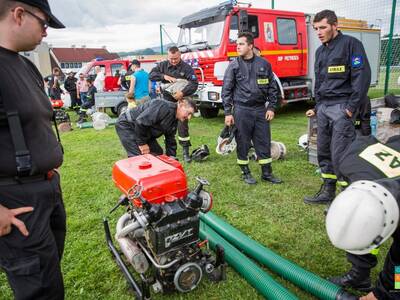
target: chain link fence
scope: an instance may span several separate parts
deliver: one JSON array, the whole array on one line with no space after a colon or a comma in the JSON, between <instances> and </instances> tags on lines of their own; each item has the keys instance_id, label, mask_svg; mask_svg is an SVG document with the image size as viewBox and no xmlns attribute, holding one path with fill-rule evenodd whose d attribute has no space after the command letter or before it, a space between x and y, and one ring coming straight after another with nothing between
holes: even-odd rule
<instances>
[{"instance_id":1,"label":"chain link fence","mask_svg":"<svg viewBox=\"0 0 400 300\"><path fill-rule=\"evenodd\" d=\"M274 9L298 11L315 14L317 12L324 9L330 9L335 11L338 17L344 17L350 19L361 20L365 20L370 28L377 28L381 29L381 44L379 77L378 84L374 87L370 89L370 96L375 97L382 96L384 93L386 78L386 72L389 52L391 59L389 70L388 89L388 93L400 94L400 4L398 0L395 6L396 0L339 0L333 1L329 0L309 1L299 1L297 5L294 1L284 0L274 0ZM389 45L391 19L393 11L395 16L393 26L392 43Z\"/></svg>"}]
</instances>

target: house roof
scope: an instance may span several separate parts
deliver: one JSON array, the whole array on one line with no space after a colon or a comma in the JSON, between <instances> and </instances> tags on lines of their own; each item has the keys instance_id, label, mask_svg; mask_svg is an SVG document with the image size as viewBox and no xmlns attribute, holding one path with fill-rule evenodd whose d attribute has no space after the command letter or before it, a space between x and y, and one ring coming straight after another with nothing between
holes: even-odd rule
<instances>
[{"instance_id":1,"label":"house roof","mask_svg":"<svg viewBox=\"0 0 400 300\"><path fill-rule=\"evenodd\" d=\"M51 49L59 62L88 62L94 60L92 59L101 58L107 60L115 59L119 58L118 54L108 52L108 50L103 48L53 48Z\"/></svg>"}]
</instances>

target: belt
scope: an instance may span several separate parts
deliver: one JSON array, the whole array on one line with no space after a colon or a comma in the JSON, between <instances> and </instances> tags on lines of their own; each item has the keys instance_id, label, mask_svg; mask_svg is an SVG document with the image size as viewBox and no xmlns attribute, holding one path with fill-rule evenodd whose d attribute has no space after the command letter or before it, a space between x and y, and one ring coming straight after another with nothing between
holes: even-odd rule
<instances>
[{"instance_id":1,"label":"belt","mask_svg":"<svg viewBox=\"0 0 400 300\"><path fill-rule=\"evenodd\" d=\"M32 175L33 176L19 177L18 176L12 177L0 177L0 186L4 186L18 184L25 184L43 181L48 180L50 181L54 175L56 171L52 170L44 174Z\"/></svg>"}]
</instances>

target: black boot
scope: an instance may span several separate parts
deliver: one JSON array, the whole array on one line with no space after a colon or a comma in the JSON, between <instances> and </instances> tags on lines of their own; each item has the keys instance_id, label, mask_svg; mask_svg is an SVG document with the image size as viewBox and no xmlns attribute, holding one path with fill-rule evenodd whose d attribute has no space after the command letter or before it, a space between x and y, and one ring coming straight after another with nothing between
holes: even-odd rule
<instances>
[{"instance_id":1,"label":"black boot","mask_svg":"<svg viewBox=\"0 0 400 300\"><path fill-rule=\"evenodd\" d=\"M256 184L256 181L251 174L250 170L248 166L249 165L240 165L240 167L242 171L242 177L244 181L248 184Z\"/></svg>"},{"instance_id":2,"label":"black boot","mask_svg":"<svg viewBox=\"0 0 400 300\"><path fill-rule=\"evenodd\" d=\"M274 176L272 173L272 168L270 163L269 163L261 166L262 170L261 179L265 181L271 182L273 184L278 184L282 183L282 180L278 178L274 177Z\"/></svg>"},{"instance_id":3,"label":"black boot","mask_svg":"<svg viewBox=\"0 0 400 300\"><path fill-rule=\"evenodd\" d=\"M191 162L191 158L189 152L189 146L184 146L183 149L183 158L184 162L189 163Z\"/></svg>"},{"instance_id":4,"label":"black boot","mask_svg":"<svg viewBox=\"0 0 400 300\"><path fill-rule=\"evenodd\" d=\"M373 288L371 282L370 273L370 269L364 269L353 266L345 275L329 278L329 282L330 281L335 284L344 288L352 288L364 292L370 292Z\"/></svg>"},{"instance_id":5,"label":"black boot","mask_svg":"<svg viewBox=\"0 0 400 300\"><path fill-rule=\"evenodd\" d=\"M308 204L326 204L330 203L334 200L335 196L336 188L336 184L334 183L330 183L324 182L321 186L320 190L313 196L308 196L304 197L304 202Z\"/></svg>"},{"instance_id":6,"label":"black boot","mask_svg":"<svg viewBox=\"0 0 400 300\"><path fill-rule=\"evenodd\" d=\"M86 117L86 113L85 112L81 112L80 110L79 114L79 118L77 122L77 124L81 124L87 121Z\"/></svg>"}]
</instances>

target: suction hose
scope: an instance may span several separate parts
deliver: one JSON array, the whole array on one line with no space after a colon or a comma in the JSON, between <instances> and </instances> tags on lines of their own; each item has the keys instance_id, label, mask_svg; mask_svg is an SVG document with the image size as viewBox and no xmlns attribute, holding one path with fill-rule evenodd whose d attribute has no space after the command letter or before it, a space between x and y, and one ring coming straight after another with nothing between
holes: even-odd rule
<instances>
[{"instance_id":1,"label":"suction hose","mask_svg":"<svg viewBox=\"0 0 400 300\"><path fill-rule=\"evenodd\" d=\"M346 292L339 287L311 272L304 269L292 262L278 255L271 250L250 238L209 211L207 214L200 213L200 220L209 226L230 243L249 256L279 275L320 299L329 300L344 300L357 299L356 297Z\"/></svg>"},{"instance_id":2,"label":"suction hose","mask_svg":"<svg viewBox=\"0 0 400 300\"><path fill-rule=\"evenodd\" d=\"M285 300L298 299L296 296L276 282L274 279L243 254L224 239L206 224L201 221L200 228L200 238L204 240L207 239L210 245L214 250L217 244L223 246L225 255L226 262L245 278L251 285L267 299L276 300L274 299Z\"/></svg>"}]
</instances>

